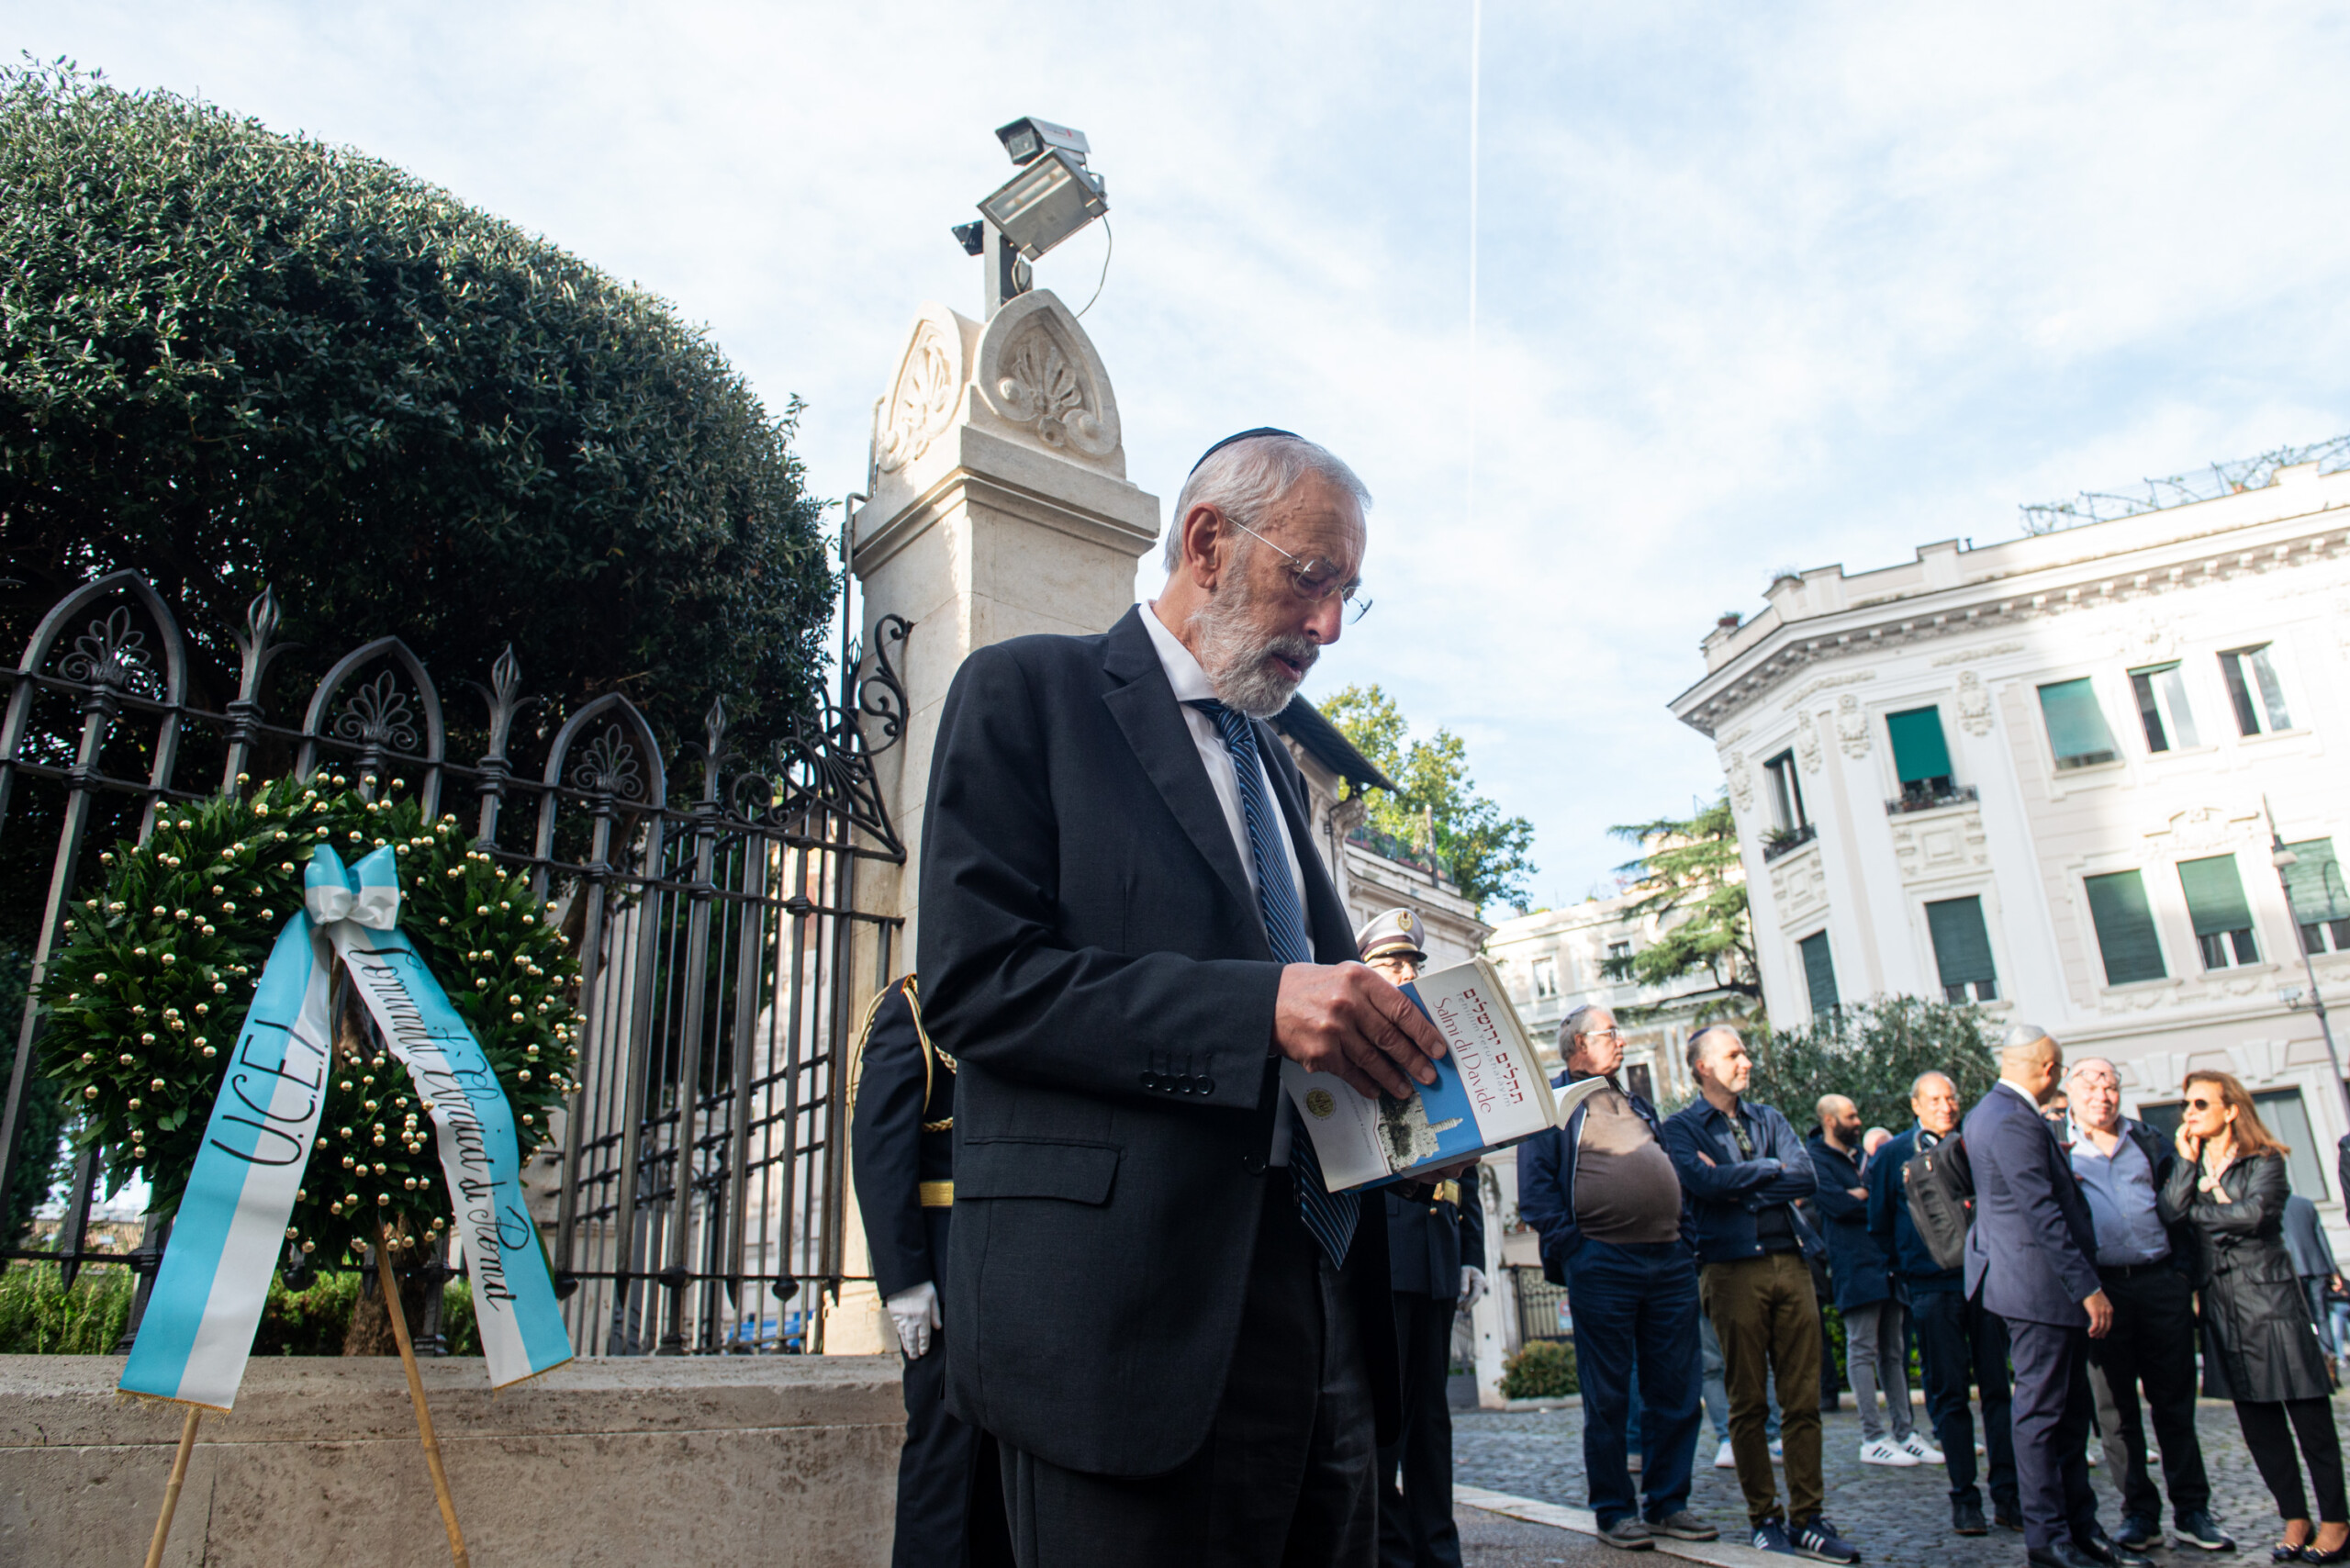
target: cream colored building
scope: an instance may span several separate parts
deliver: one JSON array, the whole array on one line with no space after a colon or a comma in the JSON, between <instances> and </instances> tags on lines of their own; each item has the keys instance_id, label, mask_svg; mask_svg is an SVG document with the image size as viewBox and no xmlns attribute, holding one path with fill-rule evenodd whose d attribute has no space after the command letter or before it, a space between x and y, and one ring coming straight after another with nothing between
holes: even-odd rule
<instances>
[{"instance_id":1,"label":"cream colored building","mask_svg":"<svg viewBox=\"0 0 2350 1568\"><path fill-rule=\"evenodd\" d=\"M2255 487L1977 547L1949 540L1919 547L1912 562L1854 574L1832 565L1774 581L1764 611L1740 625L1729 618L1703 641L1706 673L1671 709L1717 744L1744 847L1762 983L1774 1020L1797 1025L1838 1002L1896 993L1976 1002L2000 1024L2027 1019L2051 1029L2073 1055L2104 1054L2121 1067L2126 1109L2160 1122L2175 1114L2184 1071L2207 1065L2241 1076L2294 1152L2295 1185L2341 1217L2332 1150L2349 1126L2305 991L2304 945L2329 992L2350 991L2350 913L2336 849L2350 849L2350 791L2330 746L2350 745L2350 473L2305 463L2253 476ZM2268 812L2297 857L2293 919L2270 854Z\"/></svg>"}]
</instances>

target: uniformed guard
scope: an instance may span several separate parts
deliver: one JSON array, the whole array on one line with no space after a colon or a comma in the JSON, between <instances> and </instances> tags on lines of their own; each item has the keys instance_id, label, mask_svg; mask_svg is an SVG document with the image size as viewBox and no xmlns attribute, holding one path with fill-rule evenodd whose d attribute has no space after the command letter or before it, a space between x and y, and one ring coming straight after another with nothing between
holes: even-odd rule
<instances>
[{"instance_id":1,"label":"uniformed guard","mask_svg":"<svg viewBox=\"0 0 2350 1568\"><path fill-rule=\"evenodd\" d=\"M992 1439L950 1417L944 1406L946 1349L938 1299L952 1218L955 1062L932 1045L922 1024L916 980L911 973L885 988L869 1010L858 1048L850 1151L853 1175L876 1282L896 1329L905 1360L902 1383L908 1419L899 1470L893 1568L994 1567L1012 1563Z\"/></svg>"},{"instance_id":2,"label":"uniformed guard","mask_svg":"<svg viewBox=\"0 0 2350 1568\"><path fill-rule=\"evenodd\" d=\"M1381 1450L1380 1551L1383 1568L1461 1568L1461 1552L1452 1513L1451 1428L1448 1392L1452 1329L1458 1309L1473 1304L1484 1288L1483 1221L1473 1169L1463 1180L1440 1182L1432 1198L1412 1198L1392 1188L1385 1193L1391 1264L1391 1285L1402 1373L1403 1423L1395 1442ZM1416 980L1427 958L1425 926L1416 911L1401 907L1374 917L1356 935L1361 958L1399 986Z\"/></svg>"}]
</instances>

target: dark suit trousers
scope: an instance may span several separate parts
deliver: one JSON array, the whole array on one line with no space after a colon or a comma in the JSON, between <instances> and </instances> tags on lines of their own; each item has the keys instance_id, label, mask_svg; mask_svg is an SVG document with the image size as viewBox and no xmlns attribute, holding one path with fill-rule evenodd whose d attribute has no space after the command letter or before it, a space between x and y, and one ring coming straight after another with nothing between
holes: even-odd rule
<instances>
[{"instance_id":1,"label":"dark suit trousers","mask_svg":"<svg viewBox=\"0 0 2350 1568\"><path fill-rule=\"evenodd\" d=\"M1375 1562L1378 1522L1373 1409L1367 1359L1373 1352L1355 1308L1351 1282L1334 1268L1299 1220L1292 1180L1279 1170L1267 1172L1264 1206L1238 1332L1220 1404L1201 1449L1175 1471L1151 1478L1115 1477L1069 1470L1007 1445L1002 1449L1003 1487L1015 1556L1022 1568L1368 1568ZM1384 1338L1391 1325L1368 1326Z\"/></svg>"},{"instance_id":2,"label":"dark suit trousers","mask_svg":"<svg viewBox=\"0 0 2350 1568\"><path fill-rule=\"evenodd\" d=\"M892 1568L1009 1568L1012 1562L1000 1501L1001 1492L993 1440L947 1414L944 1403L946 1352L943 1332L934 1332L928 1354L905 1364L902 1384L908 1421L899 1467Z\"/></svg>"},{"instance_id":3,"label":"dark suit trousers","mask_svg":"<svg viewBox=\"0 0 2350 1568\"><path fill-rule=\"evenodd\" d=\"M1979 1386L1989 1492L1995 1512L2012 1514L2017 1507L2017 1473L2010 1417L2008 1333L2001 1319L1955 1291L1913 1292L1911 1314L1919 1345L1921 1374L1937 1443L1945 1455L1951 1501L1981 1506L1984 1497L1976 1484L1975 1428L1969 1406L1970 1385Z\"/></svg>"},{"instance_id":4,"label":"dark suit trousers","mask_svg":"<svg viewBox=\"0 0 2350 1568\"><path fill-rule=\"evenodd\" d=\"M2097 1532L2096 1502L2085 1451L2092 1405L2087 1372L2087 1334L2085 1327L2063 1327L2015 1319L2007 1325L2015 1375L2011 1411L2018 1481L2027 1550L2048 1551L2057 1540L2087 1540Z\"/></svg>"},{"instance_id":5,"label":"dark suit trousers","mask_svg":"<svg viewBox=\"0 0 2350 1568\"><path fill-rule=\"evenodd\" d=\"M1456 1302L1435 1300L1425 1292L1395 1292L1393 1300L1401 1374L1402 1428L1395 1442L1379 1450L1379 1556L1383 1568L1461 1568L1461 1551L1451 1504L1452 1480L1451 1422L1447 1394Z\"/></svg>"},{"instance_id":6,"label":"dark suit trousers","mask_svg":"<svg viewBox=\"0 0 2350 1568\"><path fill-rule=\"evenodd\" d=\"M2100 1270L2101 1282L2115 1309L2112 1329L2104 1339L2088 1341L2088 1360L2109 1479L2120 1486L2123 1515L2158 1520L2163 1501L2150 1476L2140 1388L2158 1441L2165 1484L2175 1516L2208 1508L2211 1494L2196 1429L2196 1325L2191 1287L2184 1275L2163 1265L2137 1271Z\"/></svg>"}]
</instances>

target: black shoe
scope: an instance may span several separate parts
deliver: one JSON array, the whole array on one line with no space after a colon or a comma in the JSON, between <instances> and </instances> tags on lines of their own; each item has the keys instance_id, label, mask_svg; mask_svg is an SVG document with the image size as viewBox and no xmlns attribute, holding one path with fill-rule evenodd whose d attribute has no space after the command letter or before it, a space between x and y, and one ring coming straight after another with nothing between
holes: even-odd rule
<instances>
[{"instance_id":1,"label":"black shoe","mask_svg":"<svg viewBox=\"0 0 2350 1568\"><path fill-rule=\"evenodd\" d=\"M2305 1547L2288 1542L2280 1542L2272 1548L2271 1558L2272 1562L2296 1562L2303 1561Z\"/></svg>"},{"instance_id":2,"label":"black shoe","mask_svg":"<svg viewBox=\"0 0 2350 1568\"><path fill-rule=\"evenodd\" d=\"M2047 1549L2027 1549L2026 1562L2032 1568L2102 1568L2098 1559L2085 1551L2070 1539L2059 1539Z\"/></svg>"},{"instance_id":3,"label":"black shoe","mask_svg":"<svg viewBox=\"0 0 2350 1568\"><path fill-rule=\"evenodd\" d=\"M2162 1545L2162 1537L2158 1520L2145 1516L2130 1515L2123 1518L2114 1539L2121 1546L2141 1551Z\"/></svg>"},{"instance_id":4,"label":"black shoe","mask_svg":"<svg viewBox=\"0 0 2350 1568\"><path fill-rule=\"evenodd\" d=\"M2174 1533L2179 1543L2212 1552L2232 1551L2237 1549L2233 1539L2219 1527L2207 1509L2181 1512L2176 1516Z\"/></svg>"},{"instance_id":5,"label":"black shoe","mask_svg":"<svg viewBox=\"0 0 2350 1568\"><path fill-rule=\"evenodd\" d=\"M2135 1550L2120 1545L2098 1531L2086 1540L2076 1540L2075 1544L2090 1558L2111 1568L2154 1568L2152 1560Z\"/></svg>"},{"instance_id":6,"label":"black shoe","mask_svg":"<svg viewBox=\"0 0 2350 1568\"><path fill-rule=\"evenodd\" d=\"M2322 1551L2314 1546L2313 1542L2301 1548L2300 1561L2310 1563L2332 1563L2350 1562L2350 1540L2333 1549Z\"/></svg>"},{"instance_id":7,"label":"black shoe","mask_svg":"<svg viewBox=\"0 0 2350 1568\"><path fill-rule=\"evenodd\" d=\"M1955 1535L1975 1537L1988 1535L1989 1528L1979 1502L1957 1502L1953 1505L1953 1528Z\"/></svg>"},{"instance_id":8,"label":"black shoe","mask_svg":"<svg viewBox=\"0 0 2350 1568\"><path fill-rule=\"evenodd\" d=\"M1994 1505L1993 1521L1999 1529L2020 1533L2024 1528L2018 1506Z\"/></svg>"}]
</instances>

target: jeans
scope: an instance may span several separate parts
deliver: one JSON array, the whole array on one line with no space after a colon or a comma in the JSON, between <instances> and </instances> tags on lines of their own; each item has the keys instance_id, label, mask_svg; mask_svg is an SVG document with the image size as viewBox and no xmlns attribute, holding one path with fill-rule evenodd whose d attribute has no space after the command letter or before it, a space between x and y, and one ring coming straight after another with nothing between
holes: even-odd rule
<instances>
[{"instance_id":1,"label":"jeans","mask_svg":"<svg viewBox=\"0 0 2350 1568\"><path fill-rule=\"evenodd\" d=\"M1799 1524L1820 1513L1824 1499L1818 1399L1818 1309L1808 1268L1800 1252L1786 1251L1705 1266L1700 1284L1703 1302L1721 1340L1730 1412L1730 1439L1751 1525L1782 1519L1765 1425L1769 1386L1774 1378L1781 1400L1783 1445L1788 1494L1785 1518Z\"/></svg>"},{"instance_id":2,"label":"jeans","mask_svg":"<svg viewBox=\"0 0 2350 1568\"><path fill-rule=\"evenodd\" d=\"M1921 1369L1938 1446L1945 1454L1951 1501L1980 1506L1974 1422L1969 1406L1970 1383L1979 1384L1990 1494L1995 1512L2015 1518L2020 1507L2010 1415L2007 1328L2001 1319L1953 1291L1916 1292L1910 1303L1919 1342Z\"/></svg>"},{"instance_id":3,"label":"jeans","mask_svg":"<svg viewBox=\"0 0 2350 1568\"><path fill-rule=\"evenodd\" d=\"M1651 1522L1686 1508L1699 1424L1698 1293L1695 1271L1686 1248L1678 1242L1621 1246L1586 1239L1565 1264L1583 1406L1584 1460L1592 1508L1603 1530L1639 1510ZM1639 1422L1644 1467L1637 1496L1627 1463L1626 1436L1634 1369L1645 1395Z\"/></svg>"},{"instance_id":4,"label":"jeans","mask_svg":"<svg viewBox=\"0 0 2350 1568\"><path fill-rule=\"evenodd\" d=\"M2107 1479L2121 1491L2124 1516L2158 1520L2162 1498L2150 1476L2139 1394L2141 1386L2159 1446L2166 1489L2176 1517L2208 1509L2210 1490L2196 1429L2196 1323L2191 1286L2185 1276L2168 1268L2100 1269L2100 1281L2115 1310L2109 1335L2088 1342L2089 1374L2103 1440Z\"/></svg>"},{"instance_id":5,"label":"jeans","mask_svg":"<svg viewBox=\"0 0 2350 1568\"><path fill-rule=\"evenodd\" d=\"M1886 1423L1879 1418L1876 1405L1881 1382L1895 1442L1907 1440L1913 1431L1906 1369L1905 1310L1899 1301L1890 1298L1841 1311L1846 1333L1846 1371L1860 1413L1863 1442L1874 1442L1885 1436Z\"/></svg>"},{"instance_id":6,"label":"jeans","mask_svg":"<svg viewBox=\"0 0 2350 1568\"><path fill-rule=\"evenodd\" d=\"M2350 1301L2329 1301L2330 1330L2328 1348L2338 1359L2350 1355Z\"/></svg>"}]
</instances>

